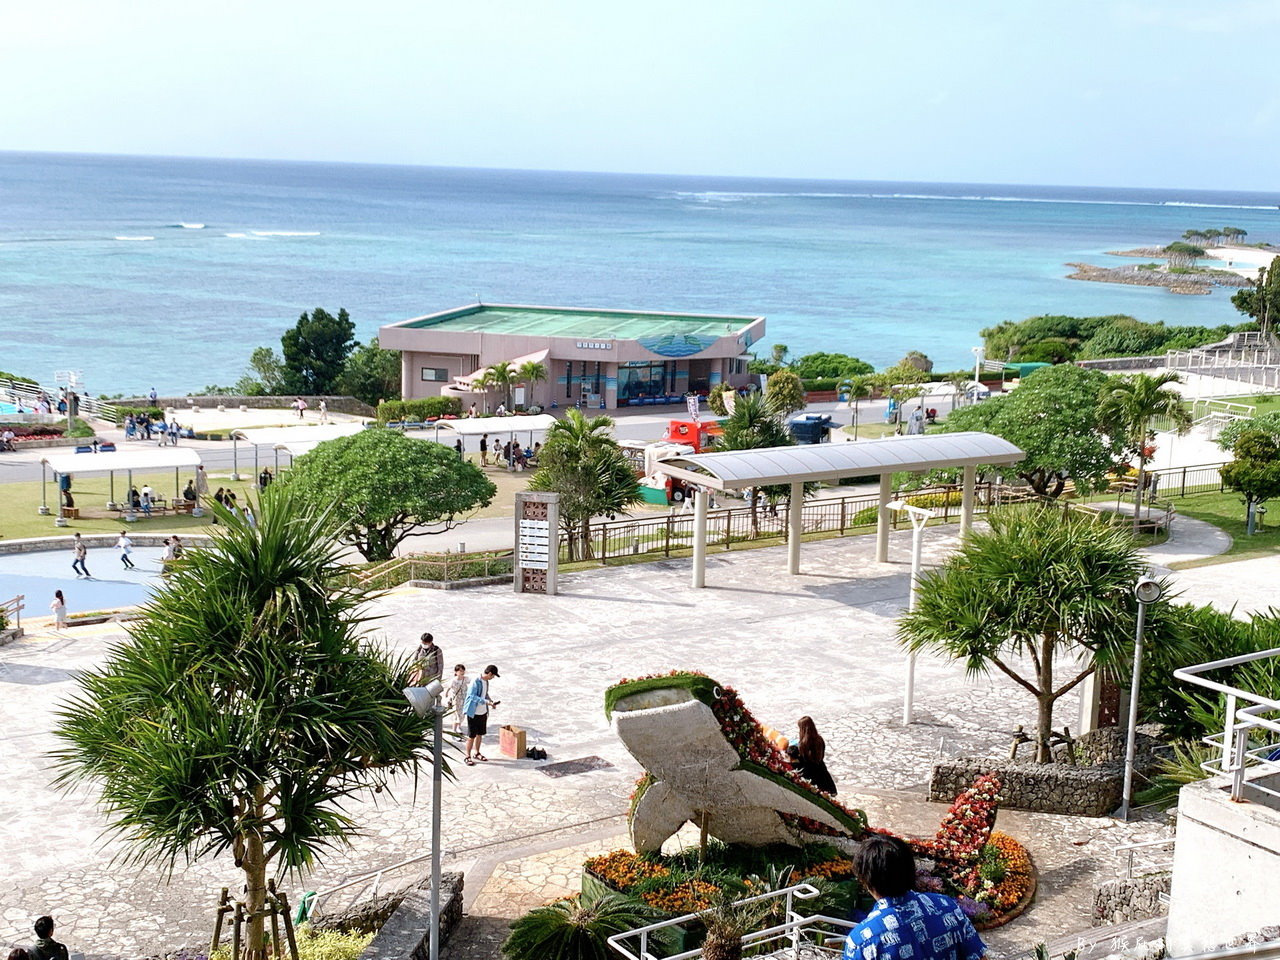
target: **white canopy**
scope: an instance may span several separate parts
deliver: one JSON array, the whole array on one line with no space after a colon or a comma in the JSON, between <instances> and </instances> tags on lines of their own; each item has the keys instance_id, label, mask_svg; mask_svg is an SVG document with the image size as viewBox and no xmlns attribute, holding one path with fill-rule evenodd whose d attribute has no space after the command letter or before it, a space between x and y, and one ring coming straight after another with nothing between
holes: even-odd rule
<instances>
[{"instance_id":1,"label":"white canopy","mask_svg":"<svg viewBox=\"0 0 1280 960\"><path fill-rule=\"evenodd\" d=\"M142 444L136 446L122 447L114 452L84 453L57 453L42 457L42 464L60 474L83 474L157 470L173 468L194 467L201 463L199 452L191 447L159 447Z\"/></svg>"},{"instance_id":2,"label":"white canopy","mask_svg":"<svg viewBox=\"0 0 1280 960\"><path fill-rule=\"evenodd\" d=\"M250 428L231 431L233 437L256 445L261 444L280 446L308 442L313 445L328 440L360 433L365 428L363 423L353 421L340 423L283 427Z\"/></svg>"},{"instance_id":3,"label":"white canopy","mask_svg":"<svg viewBox=\"0 0 1280 960\"><path fill-rule=\"evenodd\" d=\"M498 435L529 432L544 432L557 422L554 416L546 414L503 417L467 418L452 420L440 420L424 429L447 430L458 436L479 436L485 434Z\"/></svg>"}]
</instances>

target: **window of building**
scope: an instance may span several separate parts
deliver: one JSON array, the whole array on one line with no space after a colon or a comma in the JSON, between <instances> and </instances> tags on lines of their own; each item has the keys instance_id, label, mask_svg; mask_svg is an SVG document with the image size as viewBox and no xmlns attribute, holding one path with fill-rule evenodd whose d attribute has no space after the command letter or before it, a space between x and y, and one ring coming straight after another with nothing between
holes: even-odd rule
<instances>
[{"instance_id":1,"label":"window of building","mask_svg":"<svg viewBox=\"0 0 1280 960\"><path fill-rule=\"evenodd\" d=\"M443 368L421 367L421 381L438 382L447 381L451 379L447 368Z\"/></svg>"}]
</instances>

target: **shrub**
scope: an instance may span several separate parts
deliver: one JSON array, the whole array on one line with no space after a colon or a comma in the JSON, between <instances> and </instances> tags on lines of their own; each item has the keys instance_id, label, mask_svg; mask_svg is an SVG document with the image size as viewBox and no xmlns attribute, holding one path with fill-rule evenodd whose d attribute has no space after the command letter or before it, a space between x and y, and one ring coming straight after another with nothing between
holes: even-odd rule
<instances>
[{"instance_id":1,"label":"shrub","mask_svg":"<svg viewBox=\"0 0 1280 960\"><path fill-rule=\"evenodd\" d=\"M123 424L126 418L131 415L137 417L145 414L153 421L164 418L164 411L157 407L140 407L119 406L115 407L117 424Z\"/></svg>"},{"instance_id":2,"label":"shrub","mask_svg":"<svg viewBox=\"0 0 1280 960\"><path fill-rule=\"evenodd\" d=\"M588 894L563 899L535 909L516 920L502 946L503 956L510 960L610 960L614 955L607 944L608 937L646 925L654 920L654 913L633 900L614 893ZM662 937L651 936L651 945L655 940L665 943Z\"/></svg>"},{"instance_id":3,"label":"shrub","mask_svg":"<svg viewBox=\"0 0 1280 960\"><path fill-rule=\"evenodd\" d=\"M307 924L302 924L295 930L299 960L357 960L374 938L374 933L344 932L328 930L315 931ZM230 946L224 944L210 956L209 960L231 960ZM276 951L275 956L287 956L287 950Z\"/></svg>"},{"instance_id":4,"label":"shrub","mask_svg":"<svg viewBox=\"0 0 1280 960\"><path fill-rule=\"evenodd\" d=\"M413 421L422 421L451 415L456 416L462 414L461 400L453 397L429 397L405 401L401 400L384 401L377 406L377 418L379 423L396 422L408 420Z\"/></svg>"}]
</instances>

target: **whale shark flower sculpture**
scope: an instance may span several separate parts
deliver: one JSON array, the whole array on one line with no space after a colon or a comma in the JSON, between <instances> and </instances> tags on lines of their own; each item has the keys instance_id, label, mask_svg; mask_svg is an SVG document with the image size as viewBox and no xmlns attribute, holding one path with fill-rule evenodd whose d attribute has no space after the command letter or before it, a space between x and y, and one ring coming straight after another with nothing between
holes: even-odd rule
<instances>
[{"instance_id":1,"label":"whale shark flower sculpture","mask_svg":"<svg viewBox=\"0 0 1280 960\"><path fill-rule=\"evenodd\" d=\"M622 681L606 690L606 713L627 749L646 771L633 795L629 820L631 840L637 853L654 852L689 821L725 843L756 846L777 843L798 844L814 837L857 841L868 828L864 812L846 807L795 773L731 687L723 687L701 673L675 671L670 674Z\"/></svg>"}]
</instances>

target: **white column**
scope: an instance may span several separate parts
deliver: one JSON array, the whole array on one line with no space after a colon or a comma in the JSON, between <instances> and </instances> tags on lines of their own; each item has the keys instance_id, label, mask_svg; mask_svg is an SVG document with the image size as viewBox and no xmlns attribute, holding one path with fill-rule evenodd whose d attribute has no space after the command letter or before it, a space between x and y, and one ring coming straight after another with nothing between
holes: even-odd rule
<instances>
[{"instance_id":1,"label":"white column","mask_svg":"<svg viewBox=\"0 0 1280 960\"><path fill-rule=\"evenodd\" d=\"M971 530L974 516L976 476L976 466L970 465L963 468L961 516L961 533L966 533Z\"/></svg>"},{"instance_id":2,"label":"white column","mask_svg":"<svg viewBox=\"0 0 1280 960\"><path fill-rule=\"evenodd\" d=\"M709 492L705 488L699 487L695 493L695 516L693 546L693 553L692 588L705 588L706 547Z\"/></svg>"},{"instance_id":3,"label":"white column","mask_svg":"<svg viewBox=\"0 0 1280 960\"><path fill-rule=\"evenodd\" d=\"M876 562L888 562L888 547L890 527L890 513L888 505L892 498L892 474L886 473L881 475L880 480L877 523Z\"/></svg>"},{"instance_id":4,"label":"white column","mask_svg":"<svg viewBox=\"0 0 1280 960\"><path fill-rule=\"evenodd\" d=\"M803 482L792 482L790 486L789 508L788 563L788 573L797 576L800 572L800 557L802 530Z\"/></svg>"}]
</instances>

